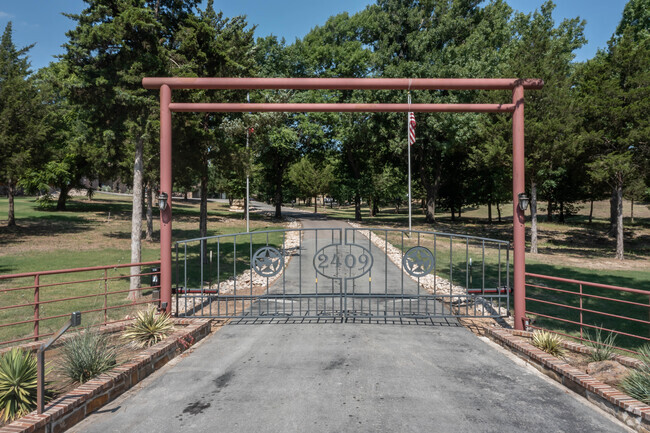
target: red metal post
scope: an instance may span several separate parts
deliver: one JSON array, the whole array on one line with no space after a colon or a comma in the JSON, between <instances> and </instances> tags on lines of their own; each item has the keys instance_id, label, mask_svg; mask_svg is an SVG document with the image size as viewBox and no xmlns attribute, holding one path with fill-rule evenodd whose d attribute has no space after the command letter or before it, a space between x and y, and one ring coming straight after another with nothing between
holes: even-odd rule
<instances>
[{"instance_id":1,"label":"red metal post","mask_svg":"<svg viewBox=\"0 0 650 433\"><path fill-rule=\"evenodd\" d=\"M39 337L39 332L40 310L40 293L39 295L40 281L39 274L34 275L34 341L38 341Z\"/></svg>"},{"instance_id":2,"label":"red metal post","mask_svg":"<svg viewBox=\"0 0 650 433\"><path fill-rule=\"evenodd\" d=\"M166 193L168 197L165 209L160 212L160 258L161 262L160 279L160 296L161 302L167 302L166 312L171 313L172 256L171 246L172 240L172 149L172 125L171 112L169 108L171 101L171 90L169 86L165 84L160 87L160 176L161 182L160 187L160 191Z\"/></svg>"},{"instance_id":3,"label":"red metal post","mask_svg":"<svg viewBox=\"0 0 650 433\"><path fill-rule=\"evenodd\" d=\"M108 292L108 282L107 269L105 269L104 272L104 320L104 324L108 323L107 316L107 310L108 304L107 300Z\"/></svg>"},{"instance_id":4,"label":"red metal post","mask_svg":"<svg viewBox=\"0 0 650 433\"><path fill-rule=\"evenodd\" d=\"M579 286L579 293L580 299L579 297L580 319L580 337L582 340L583 336L583 286L581 283Z\"/></svg>"},{"instance_id":5,"label":"red metal post","mask_svg":"<svg viewBox=\"0 0 650 433\"><path fill-rule=\"evenodd\" d=\"M514 303L515 329L524 330L524 323L526 307L525 295L525 212L519 207L519 194L524 192L525 188L524 130L524 85L518 85L513 90L513 102L515 109L513 115L513 233L514 259Z\"/></svg>"}]
</instances>

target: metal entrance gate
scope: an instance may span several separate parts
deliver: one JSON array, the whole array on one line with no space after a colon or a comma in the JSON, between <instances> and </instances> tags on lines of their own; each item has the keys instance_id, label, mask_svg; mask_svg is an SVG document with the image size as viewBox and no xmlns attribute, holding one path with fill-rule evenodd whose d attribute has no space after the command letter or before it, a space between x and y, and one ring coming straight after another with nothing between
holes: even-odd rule
<instances>
[{"instance_id":1,"label":"metal entrance gate","mask_svg":"<svg viewBox=\"0 0 650 433\"><path fill-rule=\"evenodd\" d=\"M257 231L185 240L176 243L175 315L218 318L363 318L374 319L453 317L501 317L509 314L509 243L498 240L443 233L389 229L321 228Z\"/></svg>"}]
</instances>

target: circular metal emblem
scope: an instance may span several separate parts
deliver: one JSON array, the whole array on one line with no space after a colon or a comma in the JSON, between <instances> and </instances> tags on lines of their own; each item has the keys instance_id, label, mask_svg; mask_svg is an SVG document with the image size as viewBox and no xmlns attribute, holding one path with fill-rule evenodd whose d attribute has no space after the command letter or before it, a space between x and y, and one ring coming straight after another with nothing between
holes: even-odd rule
<instances>
[{"instance_id":1,"label":"circular metal emblem","mask_svg":"<svg viewBox=\"0 0 650 433\"><path fill-rule=\"evenodd\" d=\"M434 266L434 258L432 253L426 247L416 246L407 251L403 258L403 266L407 273L416 277L422 277L430 273Z\"/></svg>"},{"instance_id":2,"label":"circular metal emblem","mask_svg":"<svg viewBox=\"0 0 650 433\"><path fill-rule=\"evenodd\" d=\"M280 251L273 247L268 246L260 248L255 254L254 253L252 266L256 273L264 277L271 277L276 275L283 269L284 263L284 259Z\"/></svg>"}]
</instances>

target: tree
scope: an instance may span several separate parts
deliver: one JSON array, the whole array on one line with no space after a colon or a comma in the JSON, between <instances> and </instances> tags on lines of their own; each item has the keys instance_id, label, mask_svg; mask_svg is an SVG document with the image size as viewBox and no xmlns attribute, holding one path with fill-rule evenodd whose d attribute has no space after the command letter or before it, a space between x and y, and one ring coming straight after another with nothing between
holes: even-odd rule
<instances>
[{"instance_id":1,"label":"tree","mask_svg":"<svg viewBox=\"0 0 650 433\"><path fill-rule=\"evenodd\" d=\"M512 22L513 40L507 47L506 54L509 59L505 72L513 76L542 78L545 82L544 89L526 94L526 153L527 177L530 184L531 208L531 253L537 253L537 207L538 189L542 183L543 191L548 193L556 187L563 172L564 164L579 153L572 138L577 126L577 119L572 108L570 95L573 52L585 43L583 32L585 22L577 18L565 20L556 27L552 15L555 6L552 1L546 1L539 10L531 14L516 13ZM553 201L548 200L549 215L552 215Z\"/></svg>"},{"instance_id":2,"label":"tree","mask_svg":"<svg viewBox=\"0 0 650 433\"><path fill-rule=\"evenodd\" d=\"M581 69L577 84L581 97L581 104L585 107L582 137L589 149L593 161L588 165L593 181L607 182L612 192L612 224L616 238L616 258L622 260L624 256L624 234L622 200L625 186L637 178L643 178L643 171L647 170L648 140L650 125L647 114L650 110L650 72L647 66L650 62L650 0L630 0L625 7L622 20L608 45L607 51L601 51Z\"/></svg>"},{"instance_id":3,"label":"tree","mask_svg":"<svg viewBox=\"0 0 650 433\"><path fill-rule=\"evenodd\" d=\"M66 95L65 82L67 73L65 62L57 62L39 70L35 77L45 109L44 126L48 132L47 137L47 145L42 147L39 160L28 169L20 183L29 193L47 190L54 185L59 191L56 210L65 210L69 190L82 187L82 177L90 178L95 172L94 158L95 150L91 140L86 136L84 126L79 114L79 108L70 102Z\"/></svg>"},{"instance_id":4,"label":"tree","mask_svg":"<svg viewBox=\"0 0 650 433\"><path fill-rule=\"evenodd\" d=\"M70 98L85 109L87 123L97 141L104 145L105 170L114 173L125 168L119 166L133 160L133 198L131 244L131 263L141 262L141 246L143 205L143 175L145 142L156 142L159 111L157 95L143 88L141 84L142 76L167 76L171 50L175 47L174 39L180 26L192 12L199 0L158 0L150 3L139 0L129 0L118 2L111 0L86 0L88 7L79 14L68 14L76 23L76 27L67 33L66 52L62 57L68 64L74 81L71 85ZM129 297L134 299L140 296L140 277L132 277ZM131 274L139 274L139 267L131 267Z\"/></svg>"},{"instance_id":5,"label":"tree","mask_svg":"<svg viewBox=\"0 0 650 433\"><path fill-rule=\"evenodd\" d=\"M180 75L206 77L215 76L230 77L234 76L251 75L254 71L253 42L253 28L247 28L245 17L224 18L222 13L216 13L213 7L213 1L209 0L205 10L200 12L198 16L189 16L179 32L177 39L179 45L172 55L174 60L172 70L173 75ZM194 113L183 116L180 120L181 139L176 142L192 157L185 168L194 172L200 185L200 208L199 237L207 237L207 202L210 166L215 158L228 158L230 150L224 145L225 139L221 125L229 116L219 113ZM209 102L215 100L216 92L205 90L193 90L185 97L194 102ZM226 92L220 92L219 99L223 101L236 101L242 99L242 92ZM203 242L203 248L207 253L207 243Z\"/></svg>"},{"instance_id":6,"label":"tree","mask_svg":"<svg viewBox=\"0 0 650 433\"><path fill-rule=\"evenodd\" d=\"M14 198L18 181L24 176L26 170L39 156L37 150L46 133L42 123L43 115L43 109L38 92L31 73L27 53L33 45L18 50L12 40L12 23L8 22L0 42L0 177L6 184L8 195L8 226L16 226L15 215Z\"/></svg>"},{"instance_id":7,"label":"tree","mask_svg":"<svg viewBox=\"0 0 650 433\"><path fill-rule=\"evenodd\" d=\"M293 182L304 197L314 197L314 212L317 213L317 196L325 193L329 191L329 187L333 180L333 167L328 164L319 170L307 157L302 157L300 160L292 165L289 170L289 179Z\"/></svg>"}]
</instances>

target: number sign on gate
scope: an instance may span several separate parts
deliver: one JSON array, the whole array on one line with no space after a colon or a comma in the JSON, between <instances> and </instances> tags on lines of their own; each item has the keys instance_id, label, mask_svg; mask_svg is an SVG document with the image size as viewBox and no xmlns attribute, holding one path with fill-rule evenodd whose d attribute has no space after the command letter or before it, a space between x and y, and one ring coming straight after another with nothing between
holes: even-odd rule
<instances>
[{"instance_id":1,"label":"number sign on gate","mask_svg":"<svg viewBox=\"0 0 650 433\"><path fill-rule=\"evenodd\" d=\"M341 244L332 244L324 247L317 251L314 256L313 263L314 267L319 274L331 279L355 279L364 275L369 272L373 264L373 258L369 250L362 246L354 244L345 245Z\"/></svg>"}]
</instances>

